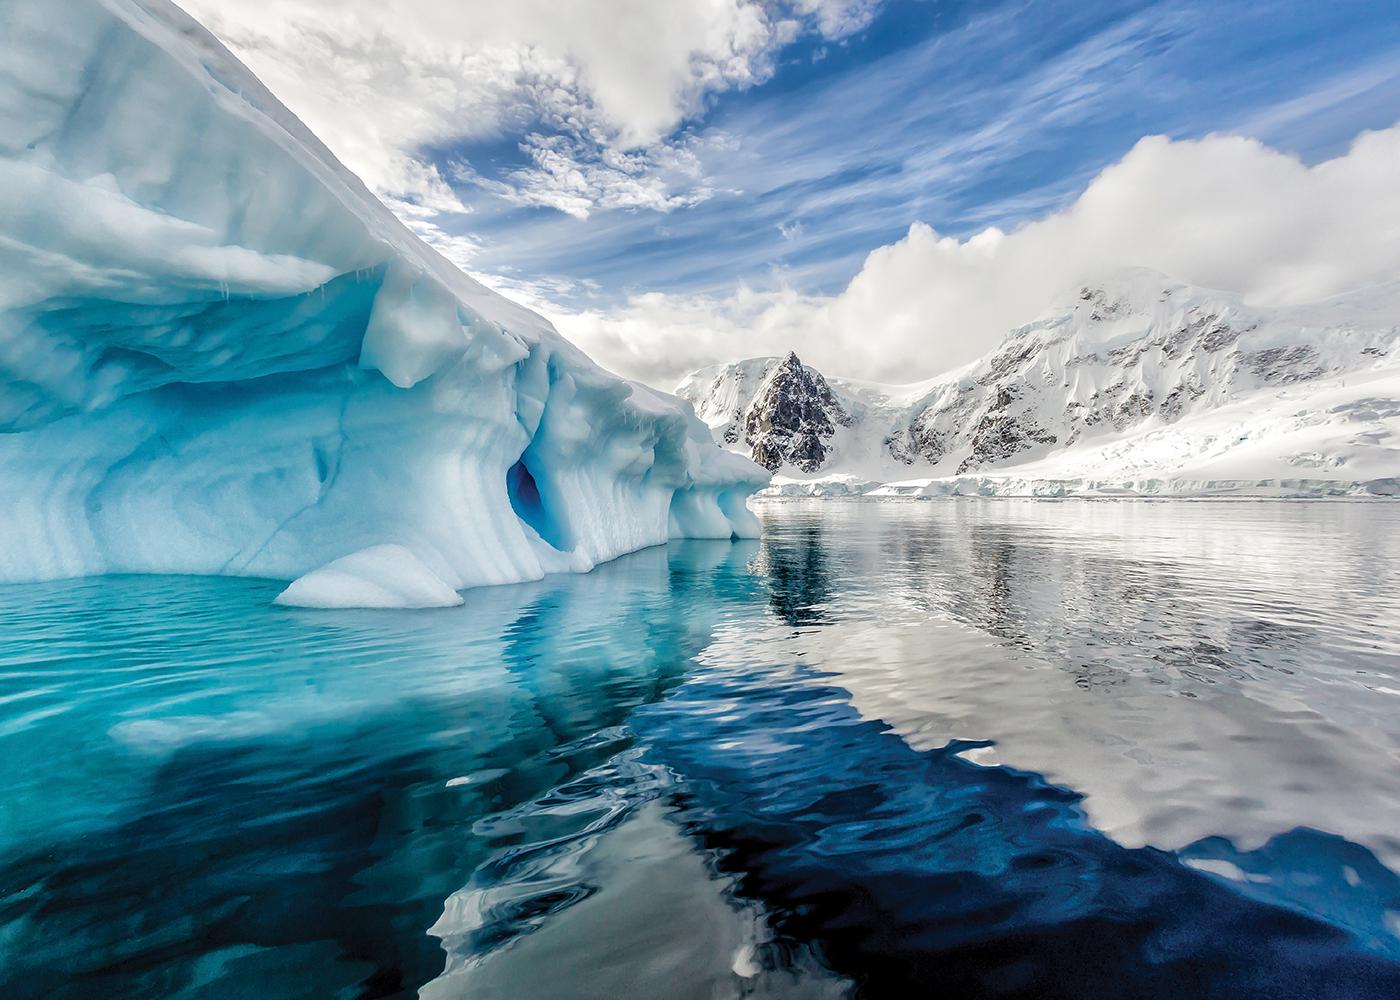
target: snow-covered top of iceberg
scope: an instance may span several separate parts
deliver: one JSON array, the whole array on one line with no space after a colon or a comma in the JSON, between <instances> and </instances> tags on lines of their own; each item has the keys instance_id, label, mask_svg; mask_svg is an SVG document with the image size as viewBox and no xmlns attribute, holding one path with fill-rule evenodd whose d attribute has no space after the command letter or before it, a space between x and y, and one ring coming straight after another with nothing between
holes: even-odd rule
<instances>
[{"instance_id":1,"label":"snow-covered top of iceberg","mask_svg":"<svg viewBox=\"0 0 1400 1000\"><path fill-rule=\"evenodd\" d=\"M98 296L157 306L190 294L277 296L309 291L342 274L390 269L362 343L341 346L403 387L421 381L473 347L507 363L524 355L523 341L556 340L556 349L567 350L544 319L480 285L419 240L217 41L179 8L165 0L50 0L8 5L0 46L0 210L6 218L7 267L0 281L0 311L47 301ZM207 341L188 345L124 343L119 335L115 346L166 348L159 357L182 379L222 377L234 360L248 376L289 369L323 346L302 344ZM90 365L85 404L99 403L127 389L149 388L151 371L121 373L119 364ZM83 360L72 356L44 371L36 363L19 372L40 387L70 382ZM54 226L55 205L64 224Z\"/></svg>"},{"instance_id":2,"label":"snow-covered top of iceberg","mask_svg":"<svg viewBox=\"0 0 1400 1000\"><path fill-rule=\"evenodd\" d=\"M767 480L757 466L716 448L687 405L599 369L540 317L485 288L423 244L212 36L167 0L10 0L0 7L0 503L16 521L0 545L0 580L122 571L235 572L289 578L381 543L401 546L450 588L580 569L674 534L723 535L756 530L742 499Z\"/></svg>"}]
</instances>

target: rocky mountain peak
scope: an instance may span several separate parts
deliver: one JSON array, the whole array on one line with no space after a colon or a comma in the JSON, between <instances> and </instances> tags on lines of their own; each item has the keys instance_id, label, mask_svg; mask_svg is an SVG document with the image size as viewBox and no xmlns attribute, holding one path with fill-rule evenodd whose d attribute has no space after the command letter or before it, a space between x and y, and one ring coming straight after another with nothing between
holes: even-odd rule
<instances>
[{"instance_id":1,"label":"rocky mountain peak","mask_svg":"<svg viewBox=\"0 0 1400 1000\"><path fill-rule=\"evenodd\" d=\"M804 366L796 354L791 351L772 368L757 391L744 417L744 441L752 447L753 460L774 472L786 464L805 472L814 472L821 468L829 453L828 443L838 425L850 426L852 418L839 402L824 377L814 369Z\"/></svg>"}]
</instances>

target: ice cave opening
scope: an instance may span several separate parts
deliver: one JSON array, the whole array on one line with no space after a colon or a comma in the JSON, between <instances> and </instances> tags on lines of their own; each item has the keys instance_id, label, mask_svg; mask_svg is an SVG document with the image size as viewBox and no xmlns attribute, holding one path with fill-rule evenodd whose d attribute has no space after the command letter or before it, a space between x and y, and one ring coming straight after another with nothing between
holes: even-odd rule
<instances>
[{"instance_id":1,"label":"ice cave opening","mask_svg":"<svg viewBox=\"0 0 1400 1000\"><path fill-rule=\"evenodd\" d=\"M566 521L555 512L543 497L537 482L523 456L507 471L506 484L510 504L517 517L550 546L561 551L569 551L572 547Z\"/></svg>"}]
</instances>

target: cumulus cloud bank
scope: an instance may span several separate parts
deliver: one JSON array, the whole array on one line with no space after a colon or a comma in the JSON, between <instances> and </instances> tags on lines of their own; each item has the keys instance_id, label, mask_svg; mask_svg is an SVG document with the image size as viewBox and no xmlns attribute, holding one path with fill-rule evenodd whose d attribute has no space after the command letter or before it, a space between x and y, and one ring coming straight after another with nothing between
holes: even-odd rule
<instances>
[{"instance_id":1,"label":"cumulus cloud bank","mask_svg":"<svg viewBox=\"0 0 1400 1000\"><path fill-rule=\"evenodd\" d=\"M1188 142L1146 137L1118 162L1101 172L1075 201L1062 209L1006 233L992 227L964 240L941 236L926 224L915 222L902 240L873 251L844 291L832 296L806 296L789 289L761 293L742 286L729 296L638 294L615 310L563 313L539 302L566 335L615 371L668 388L687 372L707 364L796 349L806 360L833 374L895 382L916 381L964 364L994 347L1011 328L1033 319L1057 297L1082 283L1127 266L1149 267L1190 283L1242 293L1256 305L1312 301L1400 277L1400 131L1399 127L1360 135L1345 155L1312 166L1252 139L1218 135Z\"/></svg>"}]
</instances>

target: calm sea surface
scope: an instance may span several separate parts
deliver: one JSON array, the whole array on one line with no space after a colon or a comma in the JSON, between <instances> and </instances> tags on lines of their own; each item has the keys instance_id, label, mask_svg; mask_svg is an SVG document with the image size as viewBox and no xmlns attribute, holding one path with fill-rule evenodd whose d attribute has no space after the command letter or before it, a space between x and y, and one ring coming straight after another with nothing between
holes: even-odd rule
<instances>
[{"instance_id":1,"label":"calm sea surface","mask_svg":"<svg viewBox=\"0 0 1400 1000\"><path fill-rule=\"evenodd\" d=\"M1400 997L1400 504L1247 502L770 502L758 543L681 542L629 556L586 575L468 592L463 608L415 612L308 612L272 606L279 584L261 580L123 577L0 588L0 996L13 997L777 997Z\"/></svg>"}]
</instances>

